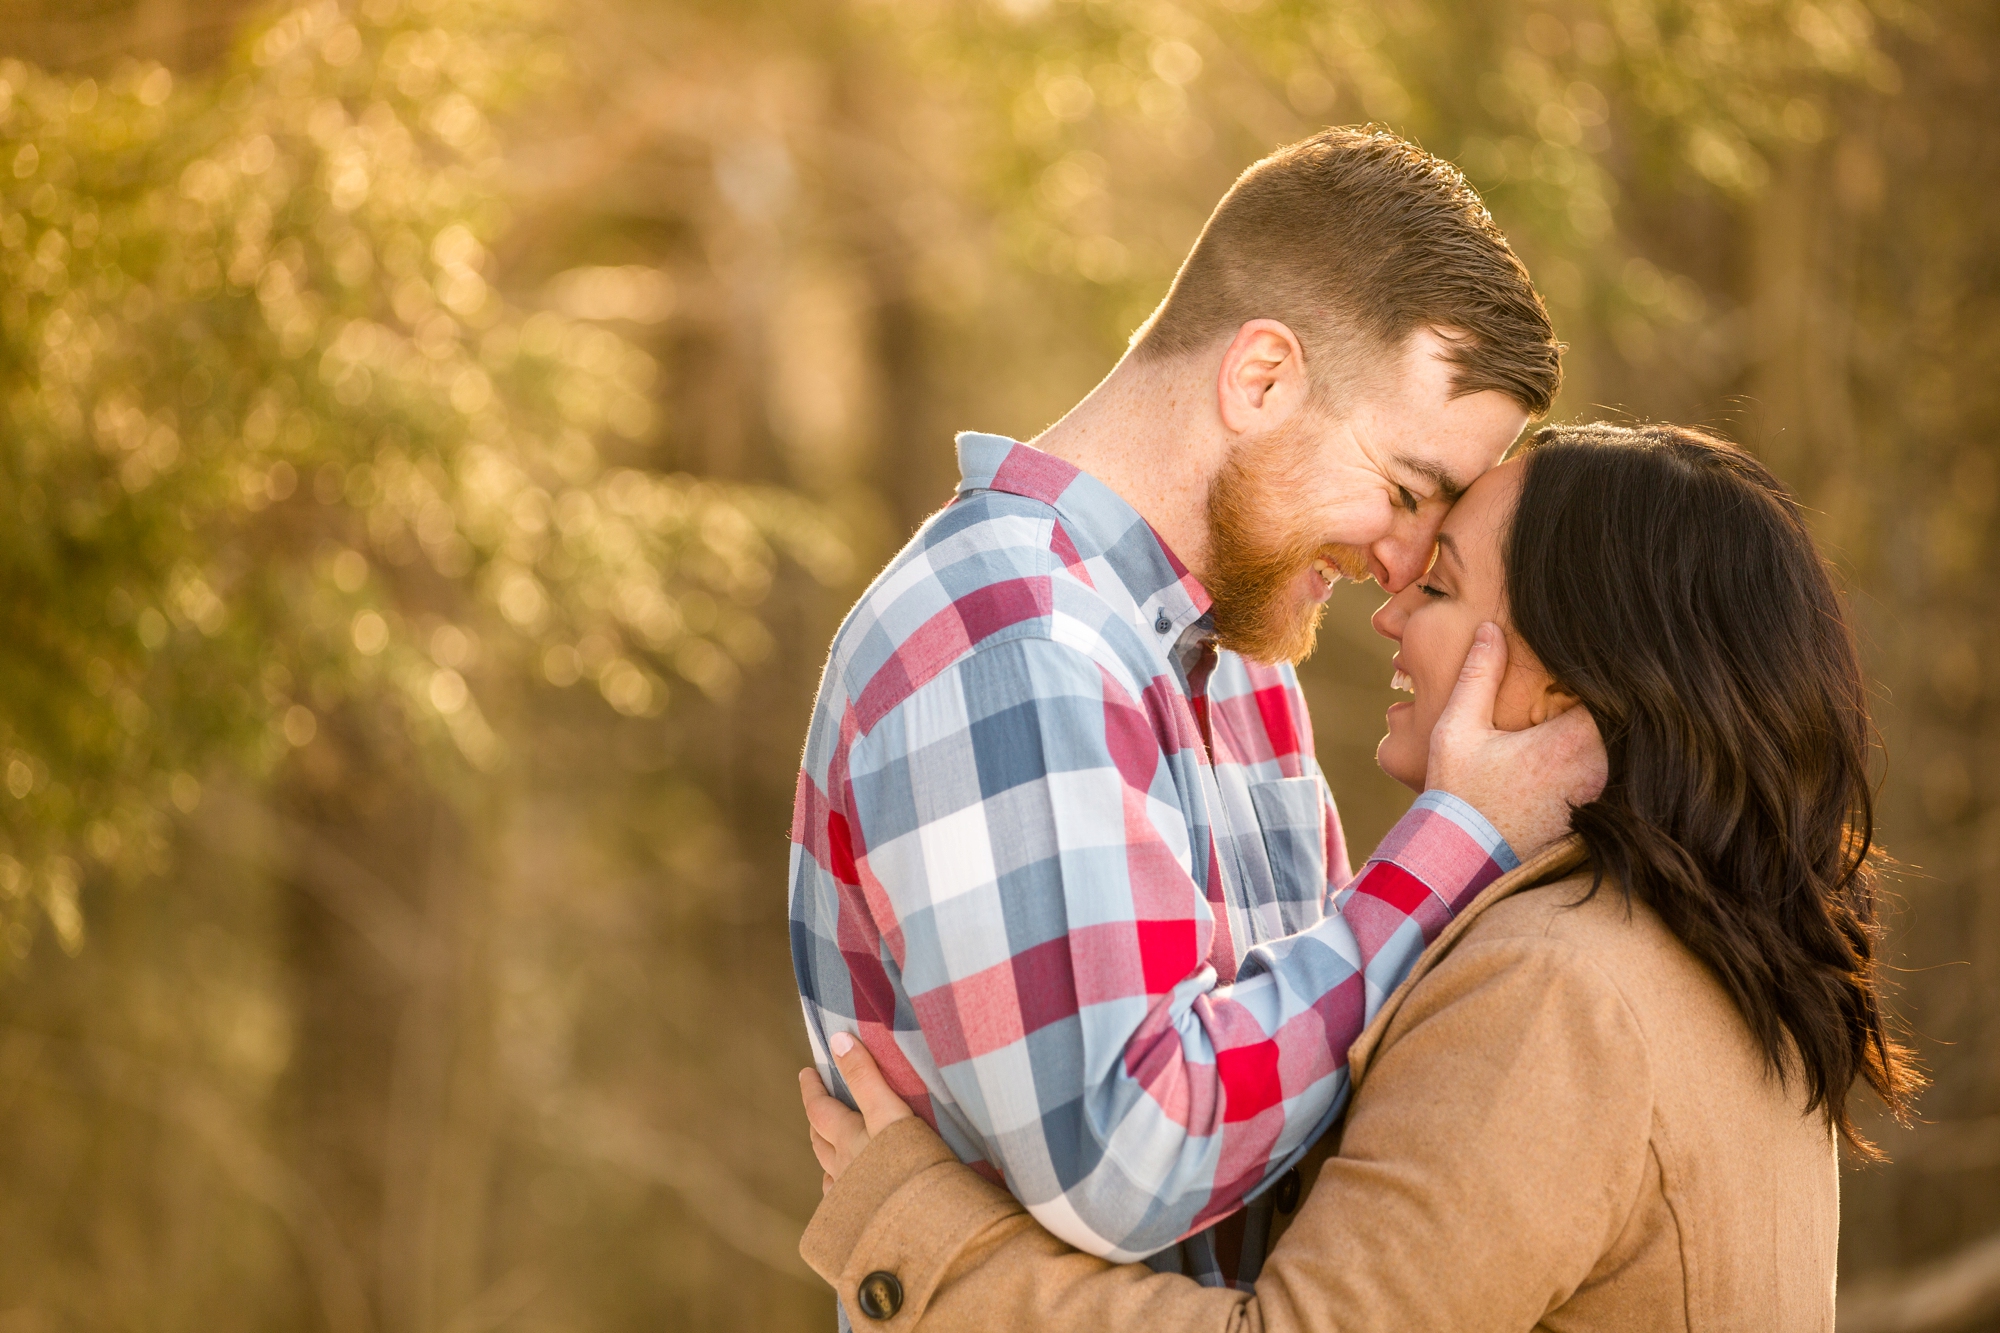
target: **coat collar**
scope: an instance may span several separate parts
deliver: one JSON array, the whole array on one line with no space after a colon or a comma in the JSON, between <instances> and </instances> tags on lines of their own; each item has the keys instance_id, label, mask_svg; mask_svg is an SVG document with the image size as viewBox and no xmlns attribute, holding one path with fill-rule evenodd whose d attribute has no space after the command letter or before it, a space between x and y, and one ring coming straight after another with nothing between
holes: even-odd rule
<instances>
[{"instance_id":1,"label":"coat collar","mask_svg":"<svg viewBox=\"0 0 2000 1333\"><path fill-rule=\"evenodd\" d=\"M1450 951L1478 917L1495 904L1515 894L1562 878L1583 866L1587 858L1581 839L1572 835L1552 845L1490 884L1459 912L1420 957L1405 980L1392 992L1362 1035L1350 1046L1348 1056L1351 1087L1358 1087L1387 1027L1411 991Z\"/></svg>"}]
</instances>

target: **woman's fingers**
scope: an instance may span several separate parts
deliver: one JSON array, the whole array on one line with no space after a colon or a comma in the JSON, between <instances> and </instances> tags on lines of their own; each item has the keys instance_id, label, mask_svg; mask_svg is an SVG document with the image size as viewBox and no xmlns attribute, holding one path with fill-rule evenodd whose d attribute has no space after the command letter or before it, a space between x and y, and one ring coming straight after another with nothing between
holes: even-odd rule
<instances>
[{"instance_id":1,"label":"woman's fingers","mask_svg":"<svg viewBox=\"0 0 2000 1333\"><path fill-rule=\"evenodd\" d=\"M838 1149L815 1130L809 1133L810 1143L816 1159L826 1172L831 1172L835 1166L841 1164Z\"/></svg>"},{"instance_id":2,"label":"woman's fingers","mask_svg":"<svg viewBox=\"0 0 2000 1333\"><path fill-rule=\"evenodd\" d=\"M800 1081L802 1101L811 1130L816 1139L822 1139L837 1150L845 1149L857 1138L865 1142L868 1133L862 1116L828 1093L815 1069L801 1070Z\"/></svg>"},{"instance_id":3,"label":"woman's fingers","mask_svg":"<svg viewBox=\"0 0 2000 1333\"><path fill-rule=\"evenodd\" d=\"M801 1099L808 1119L811 1145L824 1174L823 1191L861 1155L876 1132L913 1113L888 1085L867 1049L849 1033L834 1033L827 1043L844 1082L860 1109L859 1113L829 1093L815 1069L801 1069L799 1080Z\"/></svg>"},{"instance_id":4,"label":"woman's fingers","mask_svg":"<svg viewBox=\"0 0 2000 1333\"><path fill-rule=\"evenodd\" d=\"M823 1171L823 1193L831 1187L831 1182L859 1157L868 1145L869 1137L863 1117L827 1093L815 1070L801 1070L800 1087L809 1125L809 1140L815 1157Z\"/></svg>"},{"instance_id":5,"label":"woman's fingers","mask_svg":"<svg viewBox=\"0 0 2000 1333\"><path fill-rule=\"evenodd\" d=\"M869 1134L878 1134L889 1125L913 1114L909 1106L890 1088L864 1044L848 1033L836 1032L830 1037L828 1043L836 1064L863 1117Z\"/></svg>"}]
</instances>

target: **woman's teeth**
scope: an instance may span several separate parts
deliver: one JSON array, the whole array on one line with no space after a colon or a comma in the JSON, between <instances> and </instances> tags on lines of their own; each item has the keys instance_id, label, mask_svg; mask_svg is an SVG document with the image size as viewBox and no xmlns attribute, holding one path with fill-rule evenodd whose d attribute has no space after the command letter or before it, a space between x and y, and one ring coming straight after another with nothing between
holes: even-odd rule
<instances>
[{"instance_id":1,"label":"woman's teeth","mask_svg":"<svg viewBox=\"0 0 2000 1333\"><path fill-rule=\"evenodd\" d=\"M1393 689L1414 694L1414 683L1412 678L1406 673L1400 670L1396 670L1393 675L1391 684Z\"/></svg>"}]
</instances>

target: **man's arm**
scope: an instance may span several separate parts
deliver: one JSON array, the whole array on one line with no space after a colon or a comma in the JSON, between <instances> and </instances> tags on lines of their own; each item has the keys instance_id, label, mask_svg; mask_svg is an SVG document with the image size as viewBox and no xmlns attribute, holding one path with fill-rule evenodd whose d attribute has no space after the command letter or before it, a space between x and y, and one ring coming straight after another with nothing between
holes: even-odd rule
<instances>
[{"instance_id":1,"label":"man's arm","mask_svg":"<svg viewBox=\"0 0 2000 1333\"><path fill-rule=\"evenodd\" d=\"M855 883L842 897L842 948L856 994L859 1034L877 1054L897 1091L917 1104L966 1159L986 1159L1044 1225L1083 1250L1123 1260L1143 1256L1227 1213L1307 1147L1345 1101L1347 1047L1454 910L1514 862L1482 817L1448 797L1426 796L1341 896L1342 911L1304 933L1251 950L1233 983L1223 985L1209 959L1229 956L1186 840L1185 792L1159 739L1163 722L1087 655L1043 639L992 645L914 693L853 746L847 789ZM919 1083L921 1067L935 1067L938 1089Z\"/></svg>"},{"instance_id":2,"label":"man's arm","mask_svg":"<svg viewBox=\"0 0 2000 1333\"><path fill-rule=\"evenodd\" d=\"M1527 1328L1570 1297L1619 1233L1647 1176L1652 1100L1644 1038L1613 983L1565 942L1537 936L1464 945L1427 977L1399 1013L1352 1109L1339 1156L1329 1160L1250 1294L1081 1256L1033 1222L1014 1200L968 1171L915 1119L889 1124L830 1188L801 1243L802 1256L852 1305L864 1274L893 1273L903 1295L900 1327L941 1333L1007 1326L1074 1333L1328 1333L1332 1330Z\"/></svg>"}]
</instances>

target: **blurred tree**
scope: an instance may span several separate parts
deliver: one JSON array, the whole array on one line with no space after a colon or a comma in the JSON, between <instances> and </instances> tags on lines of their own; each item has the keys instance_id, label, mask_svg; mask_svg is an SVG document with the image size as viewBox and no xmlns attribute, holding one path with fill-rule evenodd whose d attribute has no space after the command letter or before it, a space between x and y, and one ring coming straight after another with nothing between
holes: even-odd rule
<instances>
[{"instance_id":1,"label":"blurred tree","mask_svg":"<svg viewBox=\"0 0 2000 1333\"><path fill-rule=\"evenodd\" d=\"M290 972L273 988L242 987L218 1015L137 993L84 1017L98 1080L205 1139L291 1229L320 1315L334 1327L430 1327L476 1298L493 1119L492 1064L479 1033L492 1017L487 840L502 826L520 762L508 732L537 689L587 682L617 716L666 716L671 678L720 699L772 648L756 613L784 553L818 578L839 575L848 553L820 512L771 487L714 484L618 464L652 428L654 360L614 332L552 309L521 309L490 285L488 242L507 220L491 117L561 72L545 18L521 7L372 4L357 12L322 3L260 23L221 69L180 85L163 65L125 62L99 77L57 77L11 61L0 72L0 399L6 414L0 485L19 520L0 535L9 643L0 716L0 931L18 959L42 916L72 955L86 936L79 889L134 887L172 867L173 823L213 796L248 798L281 842L270 869L288 894L258 961ZM8 1260L91 1309L88 1284L63 1281L104 1256L59 1235ZM633 299L658 274L572 273L567 306ZM296 1168L261 1127L283 1075ZM229 1010L265 1012L265 1030L237 1043Z\"/></svg>"},{"instance_id":2,"label":"blurred tree","mask_svg":"<svg viewBox=\"0 0 2000 1333\"><path fill-rule=\"evenodd\" d=\"M0 201L6 425L0 470L19 518L0 547L9 592L4 829L0 890L44 907L67 948L80 940L75 852L109 865L156 868L161 811L195 807L201 766L234 760L257 776L317 734L320 714L350 705L392 705L427 752L490 771L502 752L469 680L516 681L523 657L558 686L588 677L619 712L651 716L665 708L669 671L716 695L768 652L769 636L748 612L767 590L779 548L827 574L846 559L830 528L779 492L723 488L606 465L598 445L647 433L654 362L611 331L510 307L485 280L487 237L503 222L490 113L549 63L518 15L484 5L411 23L379 3L358 27L331 6L295 11L262 29L241 68L177 98L165 67L128 65L109 81L56 79L15 63L0 71L0 153L11 165ZM19 913L8 926L18 954L26 939ZM694 626L682 610L691 594L705 608Z\"/></svg>"},{"instance_id":3,"label":"blurred tree","mask_svg":"<svg viewBox=\"0 0 2000 1333\"><path fill-rule=\"evenodd\" d=\"M1882 812L1909 903L1907 1002L1938 1073L1930 1126L1880 1133L1898 1164L1850 1176L1844 1222L1845 1328L1973 1327L2000 1303L1972 1240L2000 1229L2000 922L1981 886L2000 864L1989 673L1996 610L1978 578L1994 535L1992 98L1996 16L1971 0L1504 0L1339 7L1282 0L836 0L321 3L223 32L218 10L147 0L84 11L15 0L0 41L62 74L9 64L0 140L0 485L21 521L0 540L14 641L0 713L0 883L16 968L0 989L0 1329L216 1326L366 1329L825 1327L829 1301L791 1252L815 1193L789 1078L803 1058L783 931L784 833L806 711L842 600L952 488L951 429L1039 430L1111 364L1234 173L1270 147L1330 122L1381 121L1462 162L1530 263L1572 348L1562 416L1622 413L1710 422L1761 450L1803 492L1858 595L1892 761ZM1359 589L1339 598L1308 676L1322 755L1357 843L1373 841L1404 798L1371 764L1388 674Z\"/></svg>"}]
</instances>

